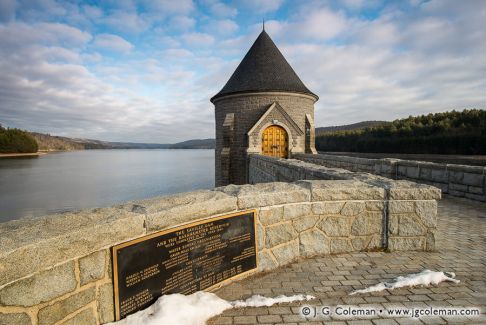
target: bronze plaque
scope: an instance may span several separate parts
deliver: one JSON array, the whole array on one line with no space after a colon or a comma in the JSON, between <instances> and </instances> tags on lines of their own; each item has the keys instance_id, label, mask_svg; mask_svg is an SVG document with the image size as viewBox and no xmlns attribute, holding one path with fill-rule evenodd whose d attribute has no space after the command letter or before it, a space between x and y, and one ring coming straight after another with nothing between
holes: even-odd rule
<instances>
[{"instance_id":1,"label":"bronze plaque","mask_svg":"<svg viewBox=\"0 0 486 325\"><path fill-rule=\"evenodd\" d=\"M210 287L222 281L251 270L257 268L255 237L255 210L214 218L156 233L121 244L114 246L112 250L115 305L116 321L130 314L145 308L155 302L160 295L176 293L190 294Z\"/></svg>"}]
</instances>

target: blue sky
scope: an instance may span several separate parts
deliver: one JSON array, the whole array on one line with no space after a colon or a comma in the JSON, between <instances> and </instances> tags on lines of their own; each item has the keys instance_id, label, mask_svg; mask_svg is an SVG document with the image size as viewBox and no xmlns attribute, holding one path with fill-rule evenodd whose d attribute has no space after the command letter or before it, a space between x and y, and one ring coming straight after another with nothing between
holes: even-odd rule
<instances>
[{"instance_id":1,"label":"blue sky","mask_svg":"<svg viewBox=\"0 0 486 325\"><path fill-rule=\"evenodd\" d=\"M214 137L214 111L209 99L221 89L261 30L261 20L265 18L267 31L306 85L321 98L316 104L315 120L317 126L348 124L365 120L390 120L417 114L467 108L486 108L486 1L477 0L459 1L453 0L411 1L353 0L331 1L249 0L221 1L216 0L72 1L39 0L35 1L0 0L0 124L59 135L115 141L167 143L196 138Z\"/></svg>"}]
</instances>

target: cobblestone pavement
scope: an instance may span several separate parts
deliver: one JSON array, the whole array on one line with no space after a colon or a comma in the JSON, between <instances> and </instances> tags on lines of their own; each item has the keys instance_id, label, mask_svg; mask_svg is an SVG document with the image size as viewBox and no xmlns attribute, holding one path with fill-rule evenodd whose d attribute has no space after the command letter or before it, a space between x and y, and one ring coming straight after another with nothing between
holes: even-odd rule
<instances>
[{"instance_id":1,"label":"cobblestone pavement","mask_svg":"<svg viewBox=\"0 0 486 325\"><path fill-rule=\"evenodd\" d=\"M243 299L255 294L273 297L280 295L309 294L317 298L311 301L282 304L270 307L231 309L210 320L208 324L353 324L486 324L486 204L457 198L445 197L439 203L439 221L436 245L437 252L398 252L392 253L378 252L345 254L301 260L266 274L257 274L219 289L215 293L222 298L230 300ZM379 316L348 319L321 316L305 318L300 315L302 307L335 306L342 304L364 307L373 307L384 312L397 307L407 308L450 307L461 306L482 308L482 314L478 317L463 317L394 318ZM456 277L462 281L458 284L443 282L437 286L404 288L381 292L349 296L350 292L402 275L419 272L425 269L456 272Z\"/></svg>"}]
</instances>

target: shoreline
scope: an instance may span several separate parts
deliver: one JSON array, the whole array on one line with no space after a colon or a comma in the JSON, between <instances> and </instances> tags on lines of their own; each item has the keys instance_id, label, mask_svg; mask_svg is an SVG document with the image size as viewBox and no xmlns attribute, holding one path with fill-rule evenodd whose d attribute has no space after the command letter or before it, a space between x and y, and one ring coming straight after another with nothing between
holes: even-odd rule
<instances>
[{"instance_id":1,"label":"shoreline","mask_svg":"<svg viewBox=\"0 0 486 325\"><path fill-rule=\"evenodd\" d=\"M39 151L35 153L0 153L0 158L12 158L33 157L37 157L53 153L70 152L81 151L110 150L216 150L213 148L96 148L94 149L88 149L66 150L57 150Z\"/></svg>"},{"instance_id":2,"label":"shoreline","mask_svg":"<svg viewBox=\"0 0 486 325\"><path fill-rule=\"evenodd\" d=\"M44 152L38 151L39 152L31 153L0 153L0 158L21 157L33 157L40 156L48 154L48 152Z\"/></svg>"}]
</instances>

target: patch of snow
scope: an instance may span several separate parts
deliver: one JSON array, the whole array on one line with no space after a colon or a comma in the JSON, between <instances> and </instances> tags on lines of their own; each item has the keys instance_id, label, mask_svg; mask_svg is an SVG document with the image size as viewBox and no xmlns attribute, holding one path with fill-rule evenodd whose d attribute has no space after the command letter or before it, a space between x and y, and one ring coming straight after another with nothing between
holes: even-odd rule
<instances>
[{"instance_id":1,"label":"patch of snow","mask_svg":"<svg viewBox=\"0 0 486 325\"><path fill-rule=\"evenodd\" d=\"M190 295L175 294L165 295L161 296L156 302L147 308L131 315L117 322L110 324L125 325L145 325L168 324L187 324L189 325L204 324L206 320L221 313L227 309L232 308L232 305L227 301L220 298L213 293L201 292L197 292Z\"/></svg>"},{"instance_id":2,"label":"patch of snow","mask_svg":"<svg viewBox=\"0 0 486 325\"><path fill-rule=\"evenodd\" d=\"M404 287L408 287L422 285L427 286L431 284L436 285L444 281L448 281L456 283L461 282L455 278L455 273L451 272L437 272L429 270L425 270L419 273L404 276L400 276L393 280L389 282L382 282L376 285L363 289L354 291L350 293L350 295L373 292L382 291L386 289L391 290L398 288Z\"/></svg>"},{"instance_id":3,"label":"patch of snow","mask_svg":"<svg viewBox=\"0 0 486 325\"><path fill-rule=\"evenodd\" d=\"M316 297L308 295L280 296L273 298L269 298L258 295L253 296L245 300L240 300L229 302L212 293L200 291L190 295L174 294L161 296L154 304L143 310L128 316L122 320L109 324L124 325L162 325L166 324L189 325L204 325L207 320L221 313L225 310L233 308L271 306L278 303L308 300L314 299Z\"/></svg>"},{"instance_id":4,"label":"patch of snow","mask_svg":"<svg viewBox=\"0 0 486 325\"><path fill-rule=\"evenodd\" d=\"M231 302L232 306L236 308L250 307L254 307L271 306L275 304L282 303L290 303L296 301L302 301L314 299L316 297L309 295L298 295L288 296L282 295L275 298L270 298L259 295L255 295L245 300L239 300Z\"/></svg>"}]
</instances>

